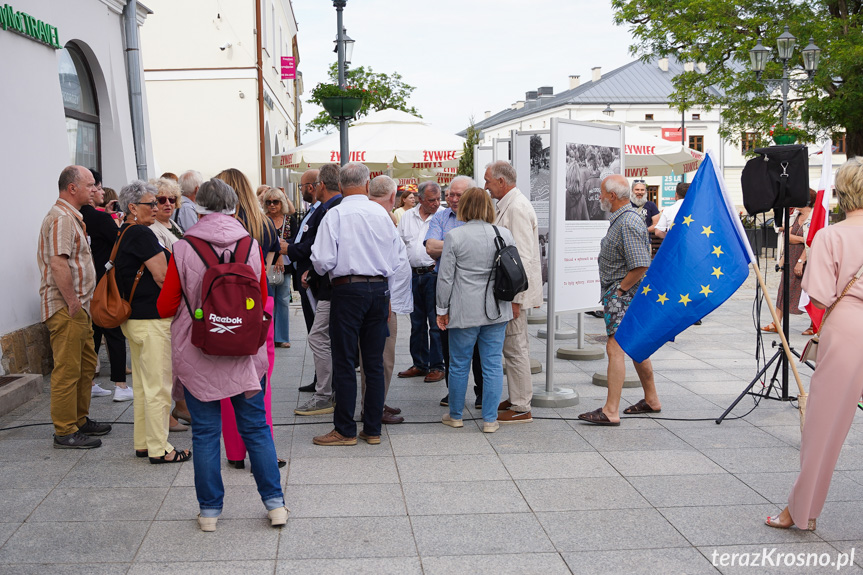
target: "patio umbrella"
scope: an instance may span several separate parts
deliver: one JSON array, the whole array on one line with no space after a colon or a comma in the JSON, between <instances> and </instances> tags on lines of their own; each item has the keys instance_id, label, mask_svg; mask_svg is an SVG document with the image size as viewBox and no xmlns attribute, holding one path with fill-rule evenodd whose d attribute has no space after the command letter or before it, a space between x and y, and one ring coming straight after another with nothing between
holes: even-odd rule
<instances>
[{"instance_id":1,"label":"patio umbrella","mask_svg":"<svg viewBox=\"0 0 863 575\"><path fill-rule=\"evenodd\" d=\"M369 115L353 123L349 128L350 160L363 163L373 172L388 173L397 178L430 178L449 169L457 168L459 159L463 153L464 138L433 128L420 118L399 110L387 109ZM340 163L340 135L336 132L313 142L298 147L272 158L272 167L300 172L330 163Z\"/></svg>"}]
</instances>

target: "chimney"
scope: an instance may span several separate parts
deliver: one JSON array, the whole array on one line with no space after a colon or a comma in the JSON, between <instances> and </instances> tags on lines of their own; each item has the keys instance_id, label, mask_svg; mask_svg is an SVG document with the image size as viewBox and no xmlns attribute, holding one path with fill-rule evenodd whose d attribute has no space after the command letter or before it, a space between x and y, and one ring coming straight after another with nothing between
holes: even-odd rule
<instances>
[{"instance_id":1,"label":"chimney","mask_svg":"<svg viewBox=\"0 0 863 575\"><path fill-rule=\"evenodd\" d=\"M706 74L707 66L705 62L698 62L696 65L699 70L702 74Z\"/></svg>"},{"instance_id":2,"label":"chimney","mask_svg":"<svg viewBox=\"0 0 863 575\"><path fill-rule=\"evenodd\" d=\"M580 83L580 76L578 75L570 75L569 78L569 88L572 89L579 87Z\"/></svg>"},{"instance_id":3,"label":"chimney","mask_svg":"<svg viewBox=\"0 0 863 575\"><path fill-rule=\"evenodd\" d=\"M537 99L538 95L537 91L529 91L525 93L525 98L527 102L529 102Z\"/></svg>"},{"instance_id":4,"label":"chimney","mask_svg":"<svg viewBox=\"0 0 863 575\"><path fill-rule=\"evenodd\" d=\"M685 72L690 72L694 71L695 65L693 62L686 62L683 67Z\"/></svg>"},{"instance_id":5,"label":"chimney","mask_svg":"<svg viewBox=\"0 0 863 575\"><path fill-rule=\"evenodd\" d=\"M668 72L669 68L669 62L668 58L660 58L658 61L658 65L661 71L666 72Z\"/></svg>"},{"instance_id":6,"label":"chimney","mask_svg":"<svg viewBox=\"0 0 863 575\"><path fill-rule=\"evenodd\" d=\"M487 119L492 115L491 111L485 111L484 114L484 118Z\"/></svg>"},{"instance_id":7,"label":"chimney","mask_svg":"<svg viewBox=\"0 0 863 575\"><path fill-rule=\"evenodd\" d=\"M593 82L597 82L601 79L602 75L601 67L593 67L592 69L591 67L592 75L592 80Z\"/></svg>"},{"instance_id":8,"label":"chimney","mask_svg":"<svg viewBox=\"0 0 863 575\"><path fill-rule=\"evenodd\" d=\"M516 101L514 105L514 109L520 109L524 108L525 104L525 101L523 100L518 100L520 101Z\"/></svg>"},{"instance_id":9,"label":"chimney","mask_svg":"<svg viewBox=\"0 0 863 575\"><path fill-rule=\"evenodd\" d=\"M552 86L544 86L538 88L538 95L539 97L548 96L553 96L554 91Z\"/></svg>"}]
</instances>

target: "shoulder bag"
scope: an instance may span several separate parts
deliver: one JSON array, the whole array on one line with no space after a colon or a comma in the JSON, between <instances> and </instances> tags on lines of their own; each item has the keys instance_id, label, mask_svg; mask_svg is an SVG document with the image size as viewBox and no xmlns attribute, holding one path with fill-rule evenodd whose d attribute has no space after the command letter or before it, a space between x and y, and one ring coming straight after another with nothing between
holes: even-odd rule
<instances>
[{"instance_id":1,"label":"shoulder bag","mask_svg":"<svg viewBox=\"0 0 863 575\"><path fill-rule=\"evenodd\" d=\"M116 281L114 263L120 243L129 228L127 227L120 235L114 245L108 262L106 266L107 270L96 287L91 303L91 316L93 323L101 327L110 329L118 327L131 316L131 302L146 264L142 264L136 274L130 295L129 300L125 300L121 295Z\"/></svg>"},{"instance_id":2,"label":"shoulder bag","mask_svg":"<svg viewBox=\"0 0 863 575\"><path fill-rule=\"evenodd\" d=\"M819 329L819 334L814 335L807 343L802 352L800 358L801 362L811 361L817 364L817 357L820 333L822 331L827 318L831 312L843 297L847 294L850 289L863 274L863 265L856 275L849 281L839 298L830 305L822 319Z\"/></svg>"},{"instance_id":3,"label":"shoulder bag","mask_svg":"<svg viewBox=\"0 0 863 575\"><path fill-rule=\"evenodd\" d=\"M496 302L498 314L497 318L491 318L486 309L486 316L490 321L501 317L499 301L507 301L512 302L516 295L528 289L528 278L519 254L515 245L506 245L496 226L492 225L496 236L495 240L496 251L487 282L486 293L491 284Z\"/></svg>"}]
</instances>

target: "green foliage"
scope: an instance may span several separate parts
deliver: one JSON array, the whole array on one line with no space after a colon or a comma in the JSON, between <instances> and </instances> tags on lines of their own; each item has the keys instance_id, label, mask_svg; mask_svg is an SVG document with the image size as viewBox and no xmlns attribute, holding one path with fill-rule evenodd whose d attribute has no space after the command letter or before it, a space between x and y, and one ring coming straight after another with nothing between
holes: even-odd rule
<instances>
[{"instance_id":1,"label":"green foliage","mask_svg":"<svg viewBox=\"0 0 863 575\"><path fill-rule=\"evenodd\" d=\"M466 140L463 147L463 154L460 158L457 173L463 175L470 175L476 179L480 175L474 175L474 146L479 144L479 131L475 128L473 116L471 117L469 126L466 131Z\"/></svg>"},{"instance_id":2,"label":"green foliage","mask_svg":"<svg viewBox=\"0 0 863 575\"><path fill-rule=\"evenodd\" d=\"M324 99L335 97L349 97L365 99L370 93L366 90L351 86L346 86L346 90L342 90L338 85L334 84L323 83L318 85L311 91L311 97L314 101L319 102Z\"/></svg>"},{"instance_id":3,"label":"green foliage","mask_svg":"<svg viewBox=\"0 0 863 575\"><path fill-rule=\"evenodd\" d=\"M630 48L633 55L672 57L684 62L704 62L707 72L684 72L674 79L676 91L671 94L672 104L682 111L697 105L705 107L721 106L722 122L719 133L729 140L740 141L743 132L759 133L758 145L763 145L770 130L781 118L781 98L778 93L770 94L756 79L750 68L749 52L760 36L764 45L775 49L777 36L782 33L786 23L798 40L790 65L802 67L801 51L810 37L823 50L819 67L812 83L806 84L791 94L788 120L809 126L809 134L824 137L844 129L849 155L863 155L863 71L863 0L805 0L786 2L771 0L713 0L709 2L695 2L691 0L611 0L617 25L628 24L637 43ZM772 59L764 74L765 78L781 78L782 64Z\"/></svg>"},{"instance_id":4,"label":"green foliage","mask_svg":"<svg viewBox=\"0 0 863 575\"><path fill-rule=\"evenodd\" d=\"M370 67L361 66L347 71L345 80L347 85L363 97L363 104L356 118L364 117L371 112L391 108L404 111L413 115L421 117L415 108L407 105L407 100L415 88L403 82L400 74L396 72L391 74L377 73ZM319 84L312 92L308 101L321 106L321 100L321 90L329 91L333 88L338 89L338 75L337 64L333 62L328 72L331 84ZM337 127L339 123L330 117L325 111L321 111L316 117L307 124L305 132L321 130L328 132Z\"/></svg>"}]
</instances>

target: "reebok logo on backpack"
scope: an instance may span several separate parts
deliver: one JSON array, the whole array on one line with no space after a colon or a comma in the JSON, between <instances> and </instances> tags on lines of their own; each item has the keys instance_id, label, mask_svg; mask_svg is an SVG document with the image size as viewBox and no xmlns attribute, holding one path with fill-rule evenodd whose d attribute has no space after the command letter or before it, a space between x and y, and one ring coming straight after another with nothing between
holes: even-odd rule
<instances>
[{"instance_id":1,"label":"reebok logo on backpack","mask_svg":"<svg viewBox=\"0 0 863 575\"><path fill-rule=\"evenodd\" d=\"M187 308L192 318L192 344L201 349L206 355L225 356L255 355L265 342L271 318L264 310L261 295L260 279L248 263L252 244L252 238L247 236L238 241L233 251L226 250L220 258L210 243L192 236L186 236L182 241L186 241L201 259L207 268L201 286L201 306L193 313L184 293Z\"/></svg>"}]
</instances>

